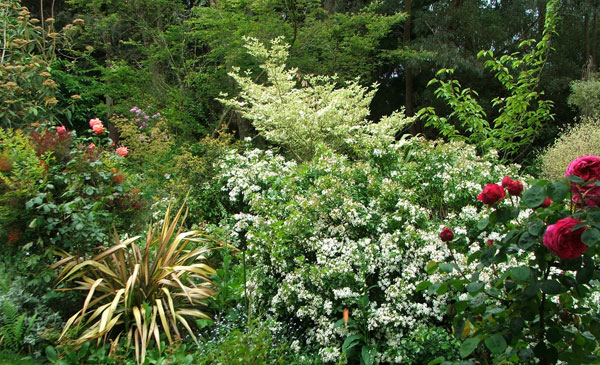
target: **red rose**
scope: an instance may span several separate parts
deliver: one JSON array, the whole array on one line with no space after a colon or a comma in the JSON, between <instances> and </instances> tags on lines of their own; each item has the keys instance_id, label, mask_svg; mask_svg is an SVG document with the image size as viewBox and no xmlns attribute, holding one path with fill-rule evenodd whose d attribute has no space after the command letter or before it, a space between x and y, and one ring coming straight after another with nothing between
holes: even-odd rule
<instances>
[{"instance_id":1,"label":"red rose","mask_svg":"<svg viewBox=\"0 0 600 365\"><path fill-rule=\"evenodd\" d=\"M505 192L502 186L495 184L487 184L484 188L477 198L477 199L481 201L485 204L493 204L501 200L505 197Z\"/></svg>"},{"instance_id":2,"label":"red rose","mask_svg":"<svg viewBox=\"0 0 600 365\"><path fill-rule=\"evenodd\" d=\"M592 155L586 155L575 159L569 164L566 170L565 177L572 175L577 176L581 178L585 181L596 180L600 180L600 157Z\"/></svg>"},{"instance_id":3,"label":"red rose","mask_svg":"<svg viewBox=\"0 0 600 365\"><path fill-rule=\"evenodd\" d=\"M454 237L454 233L453 232L450 228L446 227L444 227L441 232L440 235L441 240L444 242L452 241Z\"/></svg>"},{"instance_id":4,"label":"red rose","mask_svg":"<svg viewBox=\"0 0 600 365\"><path fill-rule=\"evenodd\" d=\"M67 131L65 127L63 126L59 126L58 128L57 126L57 130L56 128L58 134L61 135L65 134Z\"/></svg>"},{"instance_id":5,"label":"red rose","mask_svg":"<svg viewBox=\"0 0 600 365\"><path fill-rule=\"evenodd\" d=\"M600 157L592 155L586 155L573 160L568 166L565 173L565 177L572 175L578 176L585 181L600 180ZM591 184L585 186L572 182L571 183L571 191L573 194L573 200L579 203L581 199L580 194L584 195L585 204L589 206L600 206L600 187L597 187Z\"/></svg>"},{"instance_id":6,"label":"red rose","mask_svg":"<svg viewBox=\"0 0 600 365\"><path fill-rule=\"evenodd\" d=\"M509 176L505 176L502 181L502 186L507 190L510 195L515 196L519 196L523 190L523 185L520 181L514 180L512 180Z\"/></svg>"},{"instance_id":7,"label":"red rose","mask_svg":"<svg viewBox=\"0 0 600 365\"><path fill-rule=\"evenodd\" d=\"M581 236L587 227L585 227L572 231L572 228L581 222L579 220L572 218L564 218L549 226L543 236L543 242L546 247L557 255L560 259L574 259L582 255L587 249L589 247L582 243Z\"/></svg>"},{"instance_id":8,"label":"red rose","mask_svg":"<svg viewBox=\"0 0 600 365\"><path fill-rule=\"evenodd\" d=\"M492 239L488 239L486 243L488 247L489 246L492 246L494 244L494 240Z\"/></svg>"},{"instance_id":9,"label":"red rose","mask_svg":"<svg viewBox=\"0 0 600 365\"><path fill-rule=\"evenodd\" d=\"M544 208L548 208L552 202L552 200L547 197L545 199L540 206L536 207L538 208L542 207Z\"/></svg>"}]
</instances>

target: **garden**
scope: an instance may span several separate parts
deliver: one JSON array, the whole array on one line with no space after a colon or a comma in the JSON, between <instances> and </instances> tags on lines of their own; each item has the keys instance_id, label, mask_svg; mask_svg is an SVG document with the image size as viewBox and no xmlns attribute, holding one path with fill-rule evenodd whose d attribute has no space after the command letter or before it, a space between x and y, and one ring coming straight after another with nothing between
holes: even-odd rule
<instances>
[{"instance_id":1,"label":"garden","mask_svg":"<svg viewBox=\"0 0 600 365\"><path fill-rule=\"evenodd\" d=\"M424 1L340 2L303 0L139 1L40 1L0 0L2 47L0 62L0 269L0 364L600 364L600 82L596 73L597 5L555 0L532 2ZM489 26L482 34L473 31L479 23Z\"/></svg>"}]
</instances>

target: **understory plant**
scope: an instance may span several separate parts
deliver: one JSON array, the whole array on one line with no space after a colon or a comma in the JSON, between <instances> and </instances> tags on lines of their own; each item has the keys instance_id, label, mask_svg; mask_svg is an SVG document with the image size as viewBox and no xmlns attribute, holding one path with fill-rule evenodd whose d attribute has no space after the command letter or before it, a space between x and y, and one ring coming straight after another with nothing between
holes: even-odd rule
<instances>
[{"instance_id":1,"label":"understory plant","mask_svg":"<svg viewBox=\"0 0 600 365\"><path fill-rule=\"evenodd\" d=\"M492 49L478 52L478 58L486 58L485 67L490 70L506 92L506 96L498 96L491 101L495 111L496 117L491 121L478 100L478 92L462 86L458 80L452 78L453 69L440 69L428 85L439 84L434 95L446 101L452 110L448 116L439 116L433 107L425 107L418 112L418 117L426 121L426 125L436 127L442 135L452 140L464 139L483 150L496 149L504 160L508 158L514 159L527 153L543 125L554 118L551 111L553 101L543 99L543 91L539 91L540 78L545 66L558 20L557 13L559 2L552 0L546 6L544 29L541 40L528 39L521 42L518 46L522 51L511 54L495 55Z\"/></svg>"},{"instance_id":2,"label":"understory plant","mask_svg":"<svg viewBox=\"0 0 600 365\"><path fill-rule=\"evenodd\" d=\"M126 336L128 347L133 341L136 358L141 364L152 341L160 350L162 336L166 336L170 345L183 339L180 329L185 329L195 342L197 337L192 329L195 325L194 320L211 317L202 309L206 304L206 300L216 293L210 277L215 271L206 263L205 256L214 240L201 231L181 232L185 214L183 205L172 219L170 207L166 211L162 226L150 224L145 236L145 242L137 243L141 236L136 236L121 241L115 232L115 244L91 259L83 261L77 256L61 251L62 259L53 267L62 267L57 282L75 282L77 286L68 290L82 290L87 292L82 308L66 321L60 340L76 348L90 341L97 341L97 345L110 339L118 343L120 336Z\"/></svg>"},{"instance_id":3,"label":"understory plant","mask_svg":"<svg viewBox=\"0 0 600 365\"><path fill-rule=\"evenodd\" d=\"M447 310L452 317L454 334L461 340L460 354L462 358L491 363L529 363L552 364L559 361L570 364L597 363L600 337L599 294L598 245L600 238L600 157L588 155L573 160L566 169L565 178L554 181L536 180L523 192L523 185L507 176L500 184L488 184L477 198L483 202L484 216L473 229L481 240L465 244L465 233L454 235L451 226L444 229L441 236L452 252L451 260L431 262L427 265L428 272L442 274L443 280L427 280L418 285L427 294L443 293L446 299L451 292ZM495 231L495 239L486 238Z\"/></svg>"},{"instance_id":4,"label":"understory plant","mask_svg":"<svg viewBox=\"0 0 600 365\"><path fill-rule=\"evenodd\" d=\"M427 278L425 267L428 262L448 260L450 253L438 236L438 210L466 229L481 218L467 205L475 202L464 198L471 192L480 191L486 181L500 181L503 175L516 172L515 167L500 166L495 155L476 156L475 149L458 142L450 145L413 138L372 151L369 157L359 163L322 146L313 160L298 164L272 152L250 149L241 154L234 151L224 156L218 164L221 171L216 181L228 196L231 209L238 210L222 227L230 231L232 242L247 253L248 278L245 295L254 314L268 307L266 314L282 326L295 325L304 335L291 343L292 348L312 349L319 361L328 363L341 361L356 362L367 359L373 363L418 363L441 356L451 357L457 351L456 342L450 342L450 346L426 346L420 334L444 337L446 298L416 292L416 285ZM430 207L425 196L441 198ZM348 310L348 326L338 324ZM464 176L471 176L472 183L459 183ZM419 357L408 349L424 349ZM430 175L438 177L434 184L427 184Z\"/></svg>"}]
</instances>

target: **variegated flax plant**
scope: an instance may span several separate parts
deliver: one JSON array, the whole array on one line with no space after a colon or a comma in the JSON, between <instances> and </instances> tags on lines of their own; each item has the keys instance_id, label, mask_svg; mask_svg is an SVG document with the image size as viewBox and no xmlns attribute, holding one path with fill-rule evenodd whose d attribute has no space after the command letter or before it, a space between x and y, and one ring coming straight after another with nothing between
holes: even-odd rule
<instances>
[{"instance_id":1,"label":"variegated flax plant","mask_svg":"<svg viewBox=\"0 0 600 365\"><path fill-rule=\"evenodd\" d=\"M203 309L206 299L216 294L214 283L209 279L215 270L206 264L205 254L216 241L201 231L180 232L184 219L183 205L171 221L171 206L168 207L162 227L157 224L154 230L150 222L145 244L138 244L139 236L121 241L115 231L115 244L92 259L84 260L64 252L59 253L63 258L53 266L62 268L57 282L74 282L77 286L62 290L83 290L88 292L81 310L67 320L59 341L77 347L88 341L104 342L110 339L117 343L124 333L127 337L127 347L133 342L137 361L144 363L146 351L152 340L160 350L160 338L162 332L170 344L181 339L180 330L185 328L193 339L197 341L192 329L195 319L210 318ZM79 334L70 339L66 335L78 330Z\"/></svg>"}]
</instances>

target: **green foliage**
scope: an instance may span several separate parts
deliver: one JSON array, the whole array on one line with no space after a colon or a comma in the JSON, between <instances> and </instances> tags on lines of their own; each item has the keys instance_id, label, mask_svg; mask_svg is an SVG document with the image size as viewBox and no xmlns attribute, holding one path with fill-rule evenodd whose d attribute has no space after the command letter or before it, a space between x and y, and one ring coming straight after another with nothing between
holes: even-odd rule
<instances>
[{"instance_id":1,"label":"green foliage","mask_svg":"<svg viewBox=\"0 0 600 365\"><path fill-rule=\"evenodd\" d=\"M143 214L142 208L144 203L138 190L134 189L136 178L126 170L124 158L117 156L109 138L100 136L73 138L67 138L67 150L63 154L63 158L59 158L61 149L60 138L73 132L60 135L54 130L43 130L32 135L39 150L49 152L56 156L55 162L50 165L47 182L40 185L38 193L30 195L24 207L27 218L23 221L28 225L27 236L34 241L37 249L53 246L75 252L82 256L90 255L94 247L105 245L109 240L111 226L120 229L129 229L138 225Z\"/></svg>"},{"instance_id":2,"label":"green foliage","mask_svg":"<svg viewBox=\"0 0 600 365\"><path fill-rule=\"evenodd\" d=\"M517 157L526 153L531 146L541 128L545 122L552 120L551 109L553 102L541 99L543 92L538 91L539 81L550 50L550 43L556 29L558 1L550 1L547 5L545 25L541 41L528 40L522 41L519 46L526 51L496 57L491 50L478 52L478 58L486 57L485 66L493 73L508 95L495 97L492 101L492 106L497 109L497 115L490 123L487 119L487 115L477 100L478 93L462 86L457 80L442 80L441 75L453 74L453 70L445 69L440 70L428 85L439 84L435 92L436 96L447 101L453 111L446 117L439 117L431 106L419 110L419 117L427 121L426 125L436 127L444 137L456 139L464 135L468 142L476 145L483 150L496 149L501 153L503 159Z\"/></svg>"},{"instance_id":3,"label":"green foliage","mask_svg":"<svg viewBox=\"0 0 600 365\"><path fill-rule=\"evenodd\" d=\"M162 335L166 336L170 345L181 340L179 328L185 328L195 341L195 336L188 321L210 317L198 307L206 306L205 301L214 294L213 284L209 278L215 271L205 263L204 254L210 249L204 246L215 241L201 231L181 232L184 219L183 205L172 219L170 213L170 206L166 211L162 227L150 225L145 237L145 243L135 244L139 236L120 241L115 231L115 244L87 261L63 251L58 252L63 258L53 267L61 267L59 282L75 281L79 285L73 289L86 291L87 295L82 308L67 321L60 338L76 348L95 340L117 339L122 335L133 341L137 360L143 364L150 341L160 348ZM75 330L75 338L71 339L67 335L70 329ZM77 327L84 330L78 334Z\"/></svg>"},{"instance_id":4,"label":"green foliage","mask_svg":"<svg viewBox=\"0 0 600 365\"><path fill-rule=\"evenodd\" d=\"M40 191L47 177L47 165L50 161L50 155L38 156L35 147L30 139L21 131L0 128L0 238L10 245L16 244L21 238L26 228L27 216L24 209L25 202Z\"/></svg>"},{"instance_id":5,"label":"green foliage","mask_svg":"<svg viewBox=\"0 0 600 365\"><path fill-rule=\"evenodd\" d=\"M17 353L22 349L24 338L25 336L31 329L35 320L35 315L29 319L28 323L25 322L27 313L23 313L19 314L16 306L12 303L8 301L4 301L2 306L4 322L0 328L0 345L5 348Z\"/></svg>"},{"instance_id":6,"label":"green foliage","mask_svg":"<svg viewBox=\"0 0 600 365\"><path fill-rule=\"evenodd\" d=\"M19 0L1 0L0 5L0 24L2 24L3 48L0 58L0 98L4 101L0 107L0 127L7 128L28 128L32 123L55 122L61 113L56 107L58 102L56 91L58 85L51 75L51 63L56 58L56 47L68 45L70 41L80 30L79 25L69 24L59 31L54 28L54 19L50 18L42 21L40 25L36 25L40 20L30 18L30 14L26 7L21 7Z\"/></svg>"},{"instance_id":7,"label":"green foliage","mask_svg":"<svg viewBox=\"0 0 600 365\"><path fill-rule=\"evenodd\" d=\"M251 55L262 62L261 68L266 75L268 84L261 85L254 82L249 74L242 75L237 68L231 75L241 88L240 101L233 99L219 99L224 105L238 109L267 140L284 147L289 154L299 161L306 161L312 158L322 143L336 151L354 156L363 156L370 150L393 142L396 133L412 121L399 113L395 113L375 124L365 119L369 113L368 107L376 90L368 91L355 81L349 82L343 87L337 88L332 77L307 75L297 79L297 68L285 69L289 46L284 43L282 38L274 39L269 50L256 39L246 38L246 47Z\"/></svg>"},{"instance_id":8,"label":"green foliage","mask_svg":"<svg viewBox=\"0 0 600 365\"><path fill-rule=\"evenodd\" d=\"M493 234L498 238L486 243L476 243L467 250L456 245L457 241L447 242L453 252L452 261L434 265L444 274L442 283L453 288L453 304L447 309L453 317L453 331L462 342L460 357L478 359L489 358L494 363L541 363L548 364L564 361L568 363L597 363L600 320L596 308L598 304L597 281L600 277L596 266L598 237L597 233L599 208L574 203L569 192L569 183L565 178L555 181L537 180L519 197L512 197L508 200L483 209L486 215L477 226L475 234L479 237L488 237ZM583 222L576 227L589 227L581 238L588 247L584 254L571 259L560 259L547 248L548 226L566 217L573 217ZM548 208L539 207L547 196L554 202ZM579 238L570 238L563 248L574 243Z\"/></svg>"},{"instance_id":9,"label":"green foliage","mask_svg":"<svg viewBox=\"0 0 600 365\"><path fill-rule=\"evenodd\" d=\"M565 169L571 161L578 157L586 155L600 155L600 120L593 118L580 120L582 121L571 127L565 128L553 144L542 151L538 157L542 177L552 179L558 179L564 176Z\"/></svg>"},{"instance_id":10,"label":"green foliage","mask_svg":"<svg viewBox=\"0 0 600 365\"><path fill-rule=\"evenodd\" d=\"M600 113L600 81L598 81L594 75L590 80L579 80L571 82L571 93L568 98L568 104L578 108L581 116L585 118L592 118L597 117Z\"/></svg>"}]
</instances>

